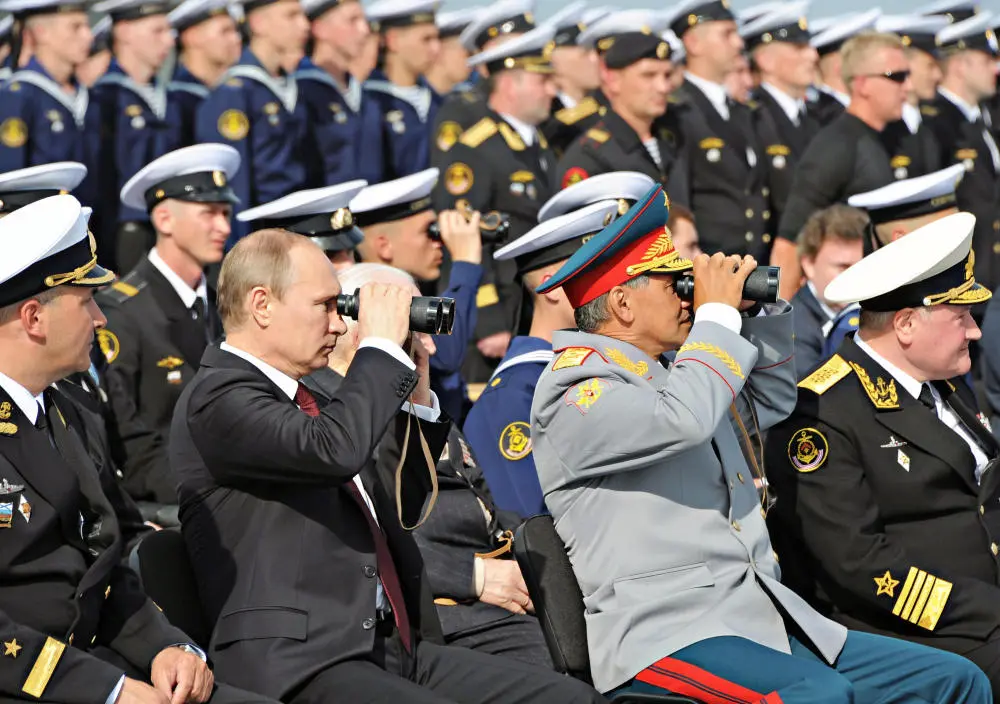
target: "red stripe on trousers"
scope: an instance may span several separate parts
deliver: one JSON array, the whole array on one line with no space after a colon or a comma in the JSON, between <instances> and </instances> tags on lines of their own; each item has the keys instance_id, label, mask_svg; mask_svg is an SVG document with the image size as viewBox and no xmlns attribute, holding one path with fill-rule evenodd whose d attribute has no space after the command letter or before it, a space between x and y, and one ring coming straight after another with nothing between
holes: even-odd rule
<instances>
[{"instance_id":1,"label":"red stripe on trousers","mask_svg":"<svg viewBox=\"0 0 1000 704\"><path fill-rule=\"evenodd\" d=\"M782 704L781 698L774 692L764 695L724 679L698 667L673 658L664 658L635 675L637 680L664 689L672 693L695 698L707 704Z\"/></svg>"}]
</instances>

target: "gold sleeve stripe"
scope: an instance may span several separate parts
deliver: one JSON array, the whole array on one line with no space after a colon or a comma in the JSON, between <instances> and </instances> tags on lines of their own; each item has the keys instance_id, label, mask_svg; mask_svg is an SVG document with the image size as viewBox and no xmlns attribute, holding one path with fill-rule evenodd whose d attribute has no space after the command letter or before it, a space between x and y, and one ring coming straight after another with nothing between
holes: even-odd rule
<instances>
[{"instance_id":1,"label":"gold sleeve stripe","mask_svg":"<svg viewBox=\"0 0 1000 704\"><path fill-rule=\"evenodd\" d=\"M928 574L926 580L914 606L914 608L909 618L910 622L916 624L924 609L933 587L936 581L935 577Z\"/></svg>"},{"instance_id":2,"label":"gold sleeve stripe","mask_svg":"<svg viewBox=\"0 0 1000 704\"><path fill-rule=\"evenodd\" d=\"M36 698L41 697L66 647L66 644L48 637L23 686L22 691Z\"/></svg>"},{"instance_id":3,"label":"gold sleeve stripe","mask_svg":"<svg viewBox=\"0 0 1000 704\"><path fill-rule=\"evenodd\" d=\"M917 625L929 630L934 630L938 622L949 597L953 586L952 583L939 579L936 582L922 614L917 622Z\"/></svg>"},{"instance_id":4,"label":"gold sleeve stripe","mask_svg":"<svg viewBox=\"0 0 1000 704\"><path fill-rule=\"evenodd\" d=\"M912 589L904 607L901 616L905 620L909 620L912 611L924 582L927 576L927 573L919 569Z\"/></svg>"},{"instance_id":5,"label":"gold sleeve stripe","mask_svg":"<svg viewBox=\"0 0 1000 704\"><path fill-rule=\"evenodd\" d=\"M918 571L916 568L911 567L899 597L893 609L893 615L899 616L903 606L911 590Z\"/></svg>"}]
</instances>

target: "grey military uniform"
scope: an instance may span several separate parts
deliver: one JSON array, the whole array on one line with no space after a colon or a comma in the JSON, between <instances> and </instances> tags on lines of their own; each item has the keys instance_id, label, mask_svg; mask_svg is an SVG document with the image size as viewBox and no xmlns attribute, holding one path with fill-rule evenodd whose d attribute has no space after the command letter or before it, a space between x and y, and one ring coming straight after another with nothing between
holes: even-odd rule
<instances>
[{"instance_id":1,"label":"grey military uniform","mask_svg":"<svg viewBox=\"0 0 1000 704\"><path fill-rule=\"evenodd\" d=\"M847 629L821 616L782 583L751 473L741 451L731 407L734 403L746 428L753 429L746 397L753 399L762 430L780 421L793 409L796 395L790 307L782 303L770 306L769 315L743 321L742 336L710 320L696 322L668 370L632 345L608 337L573 331L557 331L552 344L558 354L543 373L536 388L531 415L535 461L545 499L566 546L584 597L593 681L601 692L618 686L654 662L692 644L715 636L738 636L787 654L791 650L781 611L787 614L828 662L833 663L845 643Z\"/></svg>"}]
</instances>

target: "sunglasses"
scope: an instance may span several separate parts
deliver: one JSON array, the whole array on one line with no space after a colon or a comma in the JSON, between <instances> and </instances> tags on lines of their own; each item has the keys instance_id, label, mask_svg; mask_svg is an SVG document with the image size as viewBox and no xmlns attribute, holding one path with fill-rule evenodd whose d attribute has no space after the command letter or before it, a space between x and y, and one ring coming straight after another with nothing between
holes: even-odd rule
<instances>
[{"instance_id":1,"label":"sunglasses","mask_svg":"<svg viewBox=\"0 0 1000 704\"><path fill-rule=\"evenodd\" d=\"M864 74L864 77L880 77L885 78L897 84L903 84L910 76L911 72L908 70L891 71L887 71L879 73L868 74Z\"/></svg>"}]
</instances>

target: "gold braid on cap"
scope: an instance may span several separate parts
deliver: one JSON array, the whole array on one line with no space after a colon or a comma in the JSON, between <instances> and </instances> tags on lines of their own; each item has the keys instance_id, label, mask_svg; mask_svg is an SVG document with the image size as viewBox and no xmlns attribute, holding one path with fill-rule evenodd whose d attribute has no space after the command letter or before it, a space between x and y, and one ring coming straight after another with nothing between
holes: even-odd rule
<instances>
[{"instance_id":1,"label":"gold braid on cap","mask_svg":"<svg viewBox=\"0 0 1000 704\"><path fill-rule=\"evenodd\" d=\"M96 245L95 239L93 233L88 230L89 242L91 250L91 259L85 264L68 273L52 275L47 276L43 281L46 286L51 288L74 281L82 277L96 266L97 262Z\"/></svg>"}]
</instances>

